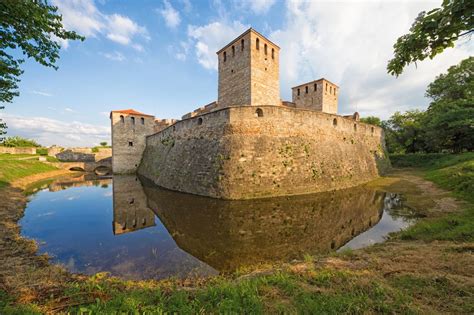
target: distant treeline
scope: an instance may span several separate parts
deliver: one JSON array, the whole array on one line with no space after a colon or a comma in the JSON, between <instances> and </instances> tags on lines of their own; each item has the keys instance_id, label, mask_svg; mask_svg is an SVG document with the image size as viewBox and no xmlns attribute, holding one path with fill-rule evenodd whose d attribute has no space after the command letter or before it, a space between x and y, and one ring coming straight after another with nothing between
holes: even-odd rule
<instances>
[{"instance_id":1,"label":"distant treeline","mask_svg":"<svg viewBox=\"0 0 474 315\"><path fill-rule=\"evenodd\" d=\"M378 118L373 116L360 119L363 121L381 126L385 131L387 148L390 153L406 153L427 152L431 153L442 152L453 152L474 151L474 82L473 78L474 70L474 57L469 57L457 65L449 68L447 73L439 75L428 87L425 95L433 100L426 111L410 110L403 113L395 112L388 120L382 121Z\"/></svg>"}]
</instances>

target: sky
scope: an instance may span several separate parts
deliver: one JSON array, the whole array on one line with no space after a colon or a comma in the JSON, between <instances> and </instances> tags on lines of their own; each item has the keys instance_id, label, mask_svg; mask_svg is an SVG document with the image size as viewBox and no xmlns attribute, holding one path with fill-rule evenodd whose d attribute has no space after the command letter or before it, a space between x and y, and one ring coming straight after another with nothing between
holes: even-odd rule
<instances>
[{"instance_id":1,"label":"sky","mask_svg":"<svg viewBox=\"0 0 474 315\"><path fill-rule=\"evenodd\" d=\"M8 125L8 136L18 135L34 139L43 145L80 146L96 145L102 141L110 141L110 111L131 108L161 118L179 118L186 113L217 99L217 51L251 26L280 46L280 86L282 99L291 101L291 87L323 77L339 85L339 114L350 114L357 111L363 116L374 115L386 120L393 112L427 108L430 100L424 97L427 85L439 74L473 54L474 44L467 40L461 41L432 60L425 60L409 67L397 78L387 74L386 66L393 53L393 45L398 37L406 33L419 13L440 6L441 1L380 1L218 0L49 0L58 7L66 29L73 30L86 37L85 41L62 41L58 71L44 67L28 59L23 65L24 72L19 87L21 95L0 112L0 116Z\"/></svg>"}]
</instances>

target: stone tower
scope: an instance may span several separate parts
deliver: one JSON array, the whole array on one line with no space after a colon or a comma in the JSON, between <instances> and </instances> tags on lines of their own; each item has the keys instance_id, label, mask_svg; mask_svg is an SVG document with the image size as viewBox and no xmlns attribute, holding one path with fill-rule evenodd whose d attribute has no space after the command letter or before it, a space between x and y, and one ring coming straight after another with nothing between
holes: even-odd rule
<instances>
[{"instance_id":1,"label":"stone tower","mask_svg":"<svg viewBox=\"0 0 474 315\"><path fill-rule=\"evenodd\" d=\"M146 136L150 135L154 133L155 120L154 116L144 114L131 109L126 110L117 110L110 113L112 137L112 169L115 174L135 173L140 163L146 144Z\"/></svg>"},{"instance_id":2,"label":"stone tower","mask_svg":"<svg viewBox=\"0 0 474 315\"><path fill-rule=\"evenodd\" d=\"M292 88L292 100L295 104L297 108L304 108L333 114L337 114L338 108L338 101L339 87L326 79L321 79L302 84Z\"/></svg>"},{"instance_id":3,"label":"stone tower","mask_svg":"<svg viewBox=\"0 0 474 315\"><path fill-rule=\"evenodd\" d=\"M280 48L262 35L251 28L217 52L218 58L218 108L236 105L280 105L281 103L279 92L279 52Z\"/></svg>"}]
</instances>

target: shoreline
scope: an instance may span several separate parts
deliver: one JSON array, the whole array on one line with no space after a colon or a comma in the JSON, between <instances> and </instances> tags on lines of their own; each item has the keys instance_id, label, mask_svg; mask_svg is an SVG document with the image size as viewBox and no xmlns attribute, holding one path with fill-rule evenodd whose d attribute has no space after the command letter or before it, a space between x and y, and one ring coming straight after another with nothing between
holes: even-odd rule
<instances>
[{"instance_id":1,"label":"shoreline","mask_svg":"<svg viewBox=\"0 0 474 315\"><path fill-rule=\"evenodd\" d=\"M413 275L448 274L447 268L453 271L453 276L465 284L469 284L468 274L474 267L464 267L474 265L472 255L463 251L473 243L461 244L445 241L430 243L419 241L407 241L395 236L384 242L362 249L326 255L313 256L303 261L273 265L256 266L230 274L205 279L183 280L170 279L164 280L147 280L127 281L101 274L90 276L70 273L58 265L51 264L46 255L37 255L37 247L35 241L23 238L20 233L21 227L17 224L23 216L27 201L23 188L38 181L72 173L68 171L60 170L33 175L13 182L11 186L0 188L0 195L4 201L0 207L1 225L0 252L4 253L0 259L0 265L4 266L0 272L0 289L10 295L15 296L16 304L40 303L40 312L59 312L78 305L91 304L96 298L107 300L114 296L109 292L82 292L87 298L72 298L63 292L72 285L82 287L97 282L104 286L119 286L132 291L144 287L166 293L171 296L182 293L191 294L223 282L233 286L257 282L264 278L278 277L281 273L291 277L303 278L317 271L337 274L343 270L360 281L359 275L366 274L381 280L407 274ZM453 213L460 211L460 204L446 191L439 188L410 171L396 169L390 175L373 181L369 185L377 189L395 192L399 190L413 192L406 195L408 204L415 203L424 217L437 217L446 212ZM456 259L451 263L446 262L446 252L456 253ZM267 305L266 311L272 310L271 305ZM399 311L407 311L403 306ZM417 193L421 188L423 193ZM444 262L438 266L437 262Z\"/></svg>"}]
</instances>

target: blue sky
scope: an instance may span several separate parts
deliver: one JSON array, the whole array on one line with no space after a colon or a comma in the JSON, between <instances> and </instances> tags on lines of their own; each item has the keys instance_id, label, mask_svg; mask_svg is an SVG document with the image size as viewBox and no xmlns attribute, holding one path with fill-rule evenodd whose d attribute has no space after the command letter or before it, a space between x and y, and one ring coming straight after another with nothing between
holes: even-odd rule
<instances>
[{"instance_id":1,"label":"blue sky","mask_svg":"<svg viewBox=\"0 0 474 315\"><path fill-rule=\"evenodd\" d=\"M397 38L407 32L418 12L439 6L442 1L370 1L220 0L134 0L53 0L62 13L65 27L88 37L84 42L63 42L58 72L29 61L25 63L20 89L21 95L0 112L0 117L7 122L9 135L20 135L36 139L44 145L83 146L96 144L101 141L111 141L108 114L111 110L132 108L162 118L180 118L183 114L217 99L217 63L215 52L225 44L251 26L281 46L280 74L281 98L291 100L290 87L324 76L340 86L339 114L360 112L362 116L376 115L386 119L397 110L402 111L413 108L426 108L428 101L424 96L427 84L448 67L473 54L473 43L462 41L438 57L408 68L402 76L395 78L386 74L385 67L392 54L392 47Z\"/></svg>"}]
</instances>

